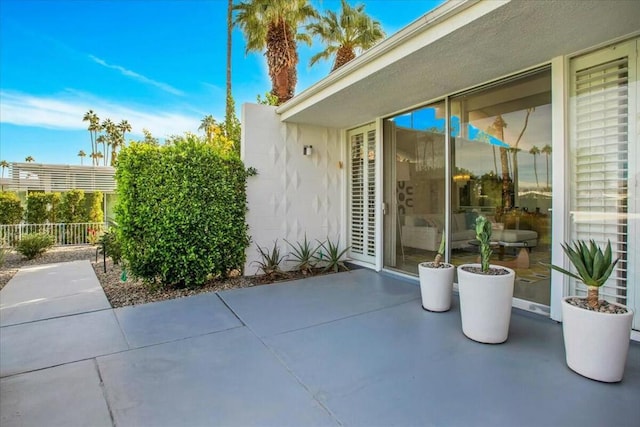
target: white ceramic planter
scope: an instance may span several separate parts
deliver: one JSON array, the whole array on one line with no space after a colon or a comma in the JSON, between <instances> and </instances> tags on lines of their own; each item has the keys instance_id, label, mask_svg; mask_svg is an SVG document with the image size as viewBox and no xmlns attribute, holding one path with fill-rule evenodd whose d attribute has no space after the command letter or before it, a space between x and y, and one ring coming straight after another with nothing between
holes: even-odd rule
<instances>
[{"instance_id":1,"label":"white ceramic planter","mask_svg":"<svg viewBox=\"0 0 640 427\"><path fill-rule=\"evenodd\" d=\"M585 377L604 382L618 382L622 380L628 352L633 315L632 311L626 307L629 312L622 314L602 313L583 309L572 305L566 301L569 297L562 300L563 326L563 332L567 364L572 370Z\"/></svg>"},{"instance_id":2,"label":"white ceramic planter","mask_svg":"<svg viewBox=\"0 0 640 427\"><path fill-rule=\"evenodd\" d=\"M484 275L465 271L463 267L480 267L480 264L466 264L458 267L458 288L460 300L460 308L463 333L469 338L478 342L495 344L505 342L508 336L512 305L512 301L515 277L515 272L511 269L491 264L491 268L500 268L508 271L507 275Z\"/></svg>"},{"instance_id":3,"label":"white ceramic planter","mask_svg":"<svg viewBox=\"0 0 640 427\"><path fill-rule=\"evenodd\" d=\"M446 267L440 268L433 268L426 266L430 263L420 263L418 267L419 271L420 285L423 308L430 311L439 312L443 312L450 309L451 303L454 274L455 270L453 265L446 263L442 264Z\"/></svg>"}]
</instances>

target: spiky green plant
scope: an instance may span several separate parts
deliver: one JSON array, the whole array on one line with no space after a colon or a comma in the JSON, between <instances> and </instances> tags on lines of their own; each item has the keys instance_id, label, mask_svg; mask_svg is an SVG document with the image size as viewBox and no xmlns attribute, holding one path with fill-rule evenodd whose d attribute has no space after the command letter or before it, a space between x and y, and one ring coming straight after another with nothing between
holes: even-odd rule
<instances>
[{"instance_id":1,"label":"spiky green plant","mask_svg":"<svg viewBox=\"0 0 640 427\"><path fill-rule=\"evenodd\" d=\"M261 261L254 261L258 266L259 269L263 271L266 276L270 279L275 279L277 276L286 274L280 268L281 262L285 259L285 255L281 255L277 240L276 240L271 251L258 245L256 245L258 251L261 257Z\"/></svg>"},{"instance_id":2,"label":"spiky green plant","mask_svg":"<svg viewBox=\"0 0 640 427\"><path fill-rule=\"evenodd\" d=\"M583 282L587 287L588 291L587 298L587 302L590 307L596 309L599 305L599 289L609 278L620 258L618 258L612 261L612 254L611 243L609 240L604 251L598 246L594 240L589 240L589 243L578 239L574 244L573 247L566 243L561 245L565 253L577 271L577 274L555 265L550 265L553 269Z\"/></svg>"},{"instance_id":3,"label":"spiky green plant","mask_svg":"<svg viewBox=\"0 0 640 427\"><path fill-rule=\"evenodd\" d=\"M343 256L346 254L350 247L347 247L341 251L339 249L339 240L335 243L331 242L328 238L325 242L318 241L319 245L318 250L318 255L313 257L317 260L326 263L323 271L333 270L334 272L338 272L340 268L345 270L349 270L342 260Z\"/></svg>"},{"instance_id":4,"label":"spiky green plant","mask_svg":"<svg viewBox=\"0 0 640 427\"><path fill-rule=\"evenodd\" d=\"M316 265L315 259L315 255L319 248L319 246L313 247L307 239L306 233L303 242L296 242L294 245L285 239L283 240L293 249L290 254L291 258L290 260L296 262L294 270L302 272L304 275L311 274Z\"/></svg>"},{"instance_id":5,"label":"spiky green plant","mask_svg":"<svg viewBox=\"0 0 640 427\"><path fill-rule=\"evenodd\" d=\"M490 258L493 252L490 243L492 231L492 227L491 222L481 215L477 217L475 222L476 238L480 243L480 248L481 268L483 273L488 273L490 265Z\"/></svg>"}]
</instances>

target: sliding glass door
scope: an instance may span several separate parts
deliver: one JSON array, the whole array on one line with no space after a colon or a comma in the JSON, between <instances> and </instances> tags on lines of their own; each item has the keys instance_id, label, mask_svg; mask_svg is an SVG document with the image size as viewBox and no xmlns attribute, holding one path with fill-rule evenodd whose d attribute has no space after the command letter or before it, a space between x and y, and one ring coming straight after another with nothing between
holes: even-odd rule
<instances>
[{"instance_id":1,"label":"sliding glass door","mask_svg":"<svg viewBox=\"0 0 640 427\"><path fill-rule=\"evenodd\" d=\"M551 244L551 201L552 197L551 178L551 74L548 68L483 89L452 98L451 103L452 191L451 196L452 230L451 235L452 263L459 264L476 261L477 253L472 226L477 216L482 214L492 222L495 246L493 263L513 268L516 272L514 297L548 306L550 302L550 273L549 268Z\"/></svg>"},{"instance_id":2,"label":"sliding glass door","mask_svg":"<svg viewBox=\"0 0 640 427\"><path fill-rule=\"evenodd\" d=\"M417 275L417 266L419 262L433 259L439 247L445 228L446 205L445 198L445 164L446 144L445 131L446 119L444 101L384 120L384 124L385 188L386 213L384 217L385 241L385 267Z\"/></svg>"},{"instance_id":3,"label":"sliding glass door","mask_svg":"<svg viewBox=\"0 0 640 427\"><path fill-rule=\"evenodd\" d=\"M418 262L433 259L444 235L447 242L447 259L456 265L476 261L478 254L475 238L474 221L480 213L490 219L493 225L496 248L492 263L505 265L516 270L517 276L514 297L546 305L550 305L550 274L549 270L551 238L551 74L548 68L448 99L449 109L447 118L447 100L433 104L384 120L384 193L386 210L384 218L385 267L416 275Z\"/></svg>"}]
</instances>

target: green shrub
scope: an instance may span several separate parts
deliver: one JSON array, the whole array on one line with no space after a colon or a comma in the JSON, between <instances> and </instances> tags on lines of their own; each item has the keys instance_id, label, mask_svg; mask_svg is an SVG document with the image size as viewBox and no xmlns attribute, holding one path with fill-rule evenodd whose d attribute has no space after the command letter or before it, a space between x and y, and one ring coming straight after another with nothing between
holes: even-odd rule
<instances>
[{"instance_id":1,"label":"green shrub","mask_svg":"<svg viewBox=\"0 0 640 427\"><path fill-rule=\"evenodd\" d=\"M80 223L85 222L86 217L85 213L86 211L84 203L85 194L83 190L71 190L62 194L62 200L59 207L59 218L62 223Z\"/></svg>"},{"instance_id":2,"label":"green shrub","mask_svg":"<svg viewBox=\"0 0 640 427\"><path fill-rule=\"evenodd\" d=\"M173 138L171 145L157 146L149 144L132 143L120 152L116 174L118 202L115 208L119 242L130 273L149 282L159 281L167 285L193 286L202 284L211 276L225 276L231 269L241 269L245 260L245 251L249 241L245 221L246 209L246 184L247 172L238 156L232 152L223 154L194 135L188 134L183 138Z\"/></svg>"},{"instance_id":3,"label":"green shrub","mask_svg":"<svg viewBox=\"0 0 640 427\"><path fill-rule=\"evenodd\" d=\"M50 208L48 214L48 219L50 223L57 223L60 218L60 204L62 199L62 195L58 192L53 192L55 193L50 193Z\"/></svg>"},{"instance_id":4,"label":"green shrub","mask_svg":"<svg viewBox=\"0 0 640 427\"><path fill-rule=\"evenodd\" d=\"M103 203L104 198L103 193L99 191L95 191L95 192L87 194L85 198L85 210L87 213L86 222L90 222L97 223L104 222L104 218Z\"/></svg>"},{"instance_id":5,"label":"green shrub","mask_svg":"<svg viewBox=\"0 0 640 427\"><path fill-rule=\"evenodd\" d=\"M49 211L52 200L53 193L29 192L27 199L26 219L27 223L34 224L41 224L46 223L49 218Z\"/></svg>"},{"instance_id":6,"label":"green shrub","mask_svg":"<svg viewBox=\"0 0 640 427\"><path fill-rule=\"evenodd\" d=\"M111 228L102 235L99 240L99 247L100 253L104 253L108 257L110 257L115 265L119 264L121 260L122 256L122 252L120 243L117 236L117 232L115 228Z\"/></svg>"},{"instance_id":7,"label":"green shrub","mask_svg":"<svg viewBox=\"0 0 640 427\"><path fill-rule=\"evenodd\" d=\"M1 242L0 241L0 267L1 269L4 265L7 251L8 253L8 248L3 247Z\"/></svg>"},{"instance_id":8,"label":"green shrub","mask_svg":"<svg viewBox=\"0 0 640 427\"><path fill-rule=\"evenodd\" d=\"M19 198L17 194L12 192L0 192L0 224L18 224L22 221L23 213L23 209Z\"/></svg>"},{"instance_id":9,"label":"green shrub","mask_svg":"<svg viewBox=\"0 0 640 427\"><path fill-rule=\"evenodd\" d=\"M54 245L54 239L51 235L44 233L33 233L24 235L17 245L16 250L28 259L33 259L45 252L48 249Z\"/></svg>"}]
</instances>

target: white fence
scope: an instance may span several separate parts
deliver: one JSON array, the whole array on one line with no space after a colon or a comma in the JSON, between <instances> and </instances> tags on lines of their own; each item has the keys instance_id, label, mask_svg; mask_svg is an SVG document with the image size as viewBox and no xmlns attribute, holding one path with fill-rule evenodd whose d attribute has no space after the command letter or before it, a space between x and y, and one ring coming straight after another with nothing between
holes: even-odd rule
<instances>
[{"instance_id":1,"label":"white fence","mask_svg":"<svg viewBox=\"0 0 640 427\"><path fill-rule=\"evenodd\" d=\"M102 233L108 228L106 223L48 223L44 224L0 224L0 246L6 245L13 246L22 239L23 235L34 233L47 233L54 237L56 246L87 244L94 244Z\"/></svg>"}]
</instances>

